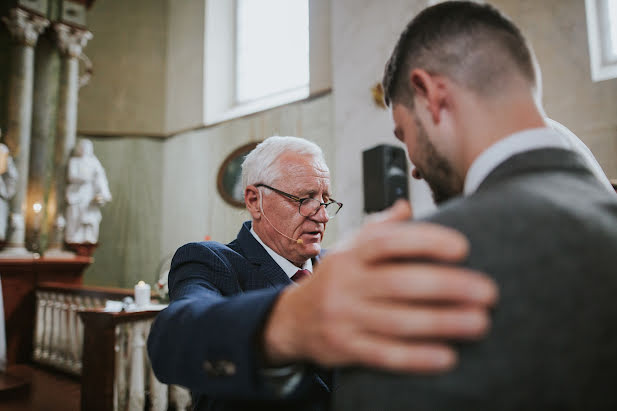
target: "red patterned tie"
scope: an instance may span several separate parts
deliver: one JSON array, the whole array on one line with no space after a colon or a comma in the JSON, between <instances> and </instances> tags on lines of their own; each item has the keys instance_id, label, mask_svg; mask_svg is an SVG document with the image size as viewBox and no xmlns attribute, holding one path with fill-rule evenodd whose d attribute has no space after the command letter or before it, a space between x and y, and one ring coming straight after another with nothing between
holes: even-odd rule
<instances>
[{"instance_id":1,"label":"red patterned tie","mask_svg":"<svg viewBox=\"0 0 617 411\"><path fill-rule=\"evenodd\" d=\"M301 269L296 272L291 278L291 280L297 283L298 283L311 276L312 275L311 271L305 269Z\"/></svg>"}]
</instances>

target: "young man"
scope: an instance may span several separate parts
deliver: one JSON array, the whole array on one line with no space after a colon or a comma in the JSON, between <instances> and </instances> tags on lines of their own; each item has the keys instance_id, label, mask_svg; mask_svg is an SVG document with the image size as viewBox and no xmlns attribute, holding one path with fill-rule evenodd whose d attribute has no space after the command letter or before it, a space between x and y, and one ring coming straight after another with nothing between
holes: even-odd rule
<instances>
[{"instance_id":1,"label":"young man","mask_svg":"<svg viewBox=\"0 0 617 411\"><path fill-rule=\"evenodd\" d=\"M386 67L383 83L387 101L391 105L396 137L405 143L414 168L413 176L427 181L440 208L428 220L458 229L470 239L471 252L464 265L493 275L500 289L500 303L493 316L491 332L485 340L460 347L460 364L453 372L437 377L390 375L368 371L349 371L343 375L335 400L336 410L546 410L617 409L617 398L613 386L617 376L617 304L613 303L617 294L617 199L594 175L587 162L565 142L560 134L546 125L537 97L537 82L532 53L519 29L491 5L463 1L440 3L419 13L404 30Z\"/></svg>"}]
</instances>

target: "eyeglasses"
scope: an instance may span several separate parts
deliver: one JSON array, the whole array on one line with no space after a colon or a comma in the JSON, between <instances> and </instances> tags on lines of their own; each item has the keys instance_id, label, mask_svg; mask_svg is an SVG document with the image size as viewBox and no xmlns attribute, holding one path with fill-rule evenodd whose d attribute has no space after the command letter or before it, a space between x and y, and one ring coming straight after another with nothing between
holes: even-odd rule
<instances>
[{"instance_id":1,"label":"eyeglasses","mask_svg":"<svg viewBox=\"0 0 617 411\"><path fill-rule=\"evenodd\" d=\"M304 217L312 217L317 213L322 205L324 206L327 214L330 219L335 217L334 216L339 212L343 205L342 203L332 200L326 203L317 200L312 198L300 198L264 184L256 184L255 187L265 187L291 200L299 203L299 213Z\"/></svg>"}]
</instances>

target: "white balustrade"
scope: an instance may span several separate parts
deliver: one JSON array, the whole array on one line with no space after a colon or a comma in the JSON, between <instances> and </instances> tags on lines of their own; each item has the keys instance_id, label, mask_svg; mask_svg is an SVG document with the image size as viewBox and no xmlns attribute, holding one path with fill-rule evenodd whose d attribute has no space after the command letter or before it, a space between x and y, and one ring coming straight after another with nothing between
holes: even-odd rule
<instances>
[{"instance_id":1,"label":"white balustrade","mask_svg":"<svg viewBox=\"0 0 617 411\"><path fill-rule=\"evenodd\" d=\"M43 338L41 356L41 360L43 361L47 360L50 356L51 347L52 343L52 319L53 303L51 293L45 293L44 308L44 312L43 316L44 320L42 325L43 327Z\"/></svg>"},{"instance_id":2,"label":"white balustrade","mask_svg":"<svg viewBox=\"0 0 617 411\"><path fill-rule=\"evenodd\" d=\"M47 302L46 301L46 293L41 291L36 291L36 313L35 334L33 346L34 346L33 357L37 361L41 359L43 343L43 333L44 329L43 325L44 317L44 313Z\"/></svg>"},{"instance_id":3,"label":"white balustrade","mask_svg":"<svg viewBox=\"0 0 617 411\"><path fill-rule=\"evenodd\" d=\"M60 328L58 340L58 355L60 362L64 368L69 368L70 359L69 358L69 347L70 345L69 340L70 336L69 331L69 306L68 302L69 296L65 294L59 294L60 297L58 302L60 313Z\"/></svg>"},{"instance_id":4,"label":"white balustrade","mask_svg":"<svg viewBox=\"0 0 617 411\"><path fill-rule=\"evenodd\" d=\"M43 363L73 374L80 375L82 364L81 357L83 350L83 325L76 312L86 308L83 298L77 295L66 293L47 291L36 291L36 317L35 322L33 359L37 362ZM87 302L90 308L100 308L104 305L103 300L98 298L94 299L90 298Z\"/></svg>"},{"instance_id":5,"label":"white balustrade","mask_svg":"<svg viewBox=\"0 0 617 411\"><path fill-rule=\"evenodd\" d=\"M128 393L127 376L129 369L128 365L129 351L129 341L128 324L123 324L115 327L116 340L115 351L116 353L115 362L114 401L114 410L125 410L128 398Z\"/></svg>"},{"instance_id":6,"label":"white balustrade","mask_svg":"<svg viewBox=\"0 0 617 411\"><path fill-rule=\"evenodd\" d=\"M129 400L129 410L143 410L145 403L145 377L144 373L145 369L145 325L143 321L133 322L131 332L132 336L131 341L130 379Z\"/></svg>"},{"instance_id":7,"label":"white balustrade","mask_svg":"<svg viewBox=\"0 0 617 411\"><path fill-rule=\"evenodd\" d=\"M57 293L52 293L52 315L50 352L49 361L53 364L60 364L60 358L59 354L60 348L60 311L61 305L60 301L61 295Z\"/></svg>"},{"instance_id":8,"label":"white balustrade","mask_svg":"<svg viewBox=\"0 0 617 411\"><path fill-rule=\"evenodd\" d=\"M178 410L188 410L191 404L190 392L185 388L177 386L168 386L158 381L154 375L146 351L146 341L153 319L132 321L117 325L115 329L115 371L113 406L114 411L143 411L148 402L150 411L166 411L170 406ZM68 289L66 293L54 290L36 290L36 316L33 343L34 347L33 356L34 361L77 375L81 375L84 334L84 325L77 312L94 308L102 308L106 305L102 298L78 294Z\"/></svg>"},{"instance_id":9,"label":"white balustrade","mask_svg":"<svg viewBox=\"0 0 617 411\"><path fill-rule=\"evenodd\" d=\"M149 389L151 404L151 411L164 411L168 409L169 399L168 401L169 393L168 386L160 382L156 377L149 364L148 366L149 374L149 383L150 391Z\"/></svg>"},{"instance_id":10,"label":"white balustrade","mask_svg":"<svg viewBox=\"0 0 617 411\"><path fill-rule=\"evenodd\" d=\"M84 327L81 320L78 315L76 318L76 326L77 324L76 334L77 354L76 359L77 363L74 368L78 374L81 374L82 366L83 341L84 339ZM77 312L82 311L86 308L83 304L83 298L77 294L75 297L76 308Z\"/></svg>"},{"instance_id":11,"label":"white balustrade","mask_svg":"<svg viewBox=\"0 0 617 411\"><path fill-rule=\"evenodd\" d=\"M78 338L77 329L78 318L77 317L77 311L76 296L72 295L67 296L68 302L67 304L68 308L67 314L68 318L67 331L67 367L75 372L78 372L78 363L80 363L80 357L78 357L78 347L81 342Z\"/></svg>"}]
</instances>

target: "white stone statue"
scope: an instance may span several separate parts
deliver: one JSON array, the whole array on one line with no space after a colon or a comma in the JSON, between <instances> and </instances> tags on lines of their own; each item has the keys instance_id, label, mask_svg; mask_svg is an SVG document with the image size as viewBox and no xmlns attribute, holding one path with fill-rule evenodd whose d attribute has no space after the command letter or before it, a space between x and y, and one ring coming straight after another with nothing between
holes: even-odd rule
<instances>
[{"instance_id":1,"label":"white stone statue","mask_svg":"<svg viewBox=\"0 0 617 411\"><path fill-rule=\"evenodd\" d=\"M102 217L100 207L112 199L104 169L93 153L92 141L81 139L77 144L68 163L67 172L65 241L69 244L98 244L99 225Z\"/></svg>"},{"instance_id":2,"label":"white stone statue","mask_svg":"<svg viewBox=\"0 0 617 411\"><path fill-rule=\"evenodd\" d=\"M9 154L9 150L7 146L1 143L0 144L0 241L4 241L6 238L10 207L9 204L11 198L15 195L17 187L18 173L13 161Z\"/></svg>"}]
</instances>

